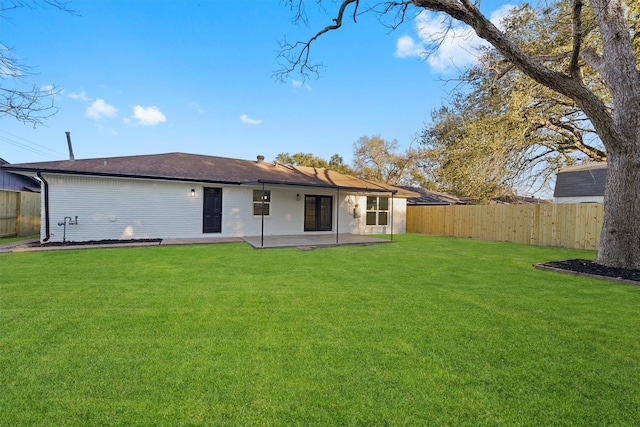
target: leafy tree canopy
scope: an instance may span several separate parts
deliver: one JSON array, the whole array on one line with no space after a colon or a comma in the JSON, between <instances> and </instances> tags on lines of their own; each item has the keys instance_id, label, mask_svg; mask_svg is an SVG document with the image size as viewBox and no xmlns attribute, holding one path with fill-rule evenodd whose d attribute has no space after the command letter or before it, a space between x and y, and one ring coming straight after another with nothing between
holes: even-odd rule
<instances>
[{"instance_id":1,"label":"leafy tree canopy","mask_svg":"<svg viewBox=\"0 0 640 427\"><path fill-rule=\"evenodd\" d=\"M534 81L505 60L494 47L485 47L480 53L479 62L460 77L461 83L449 104L432 113L432 123L423 130L421 141L427 156L426 165L441 189L459 194L465 192L478 200L499 196L506 191L534 192L544 187L560 168L582 161L606 161L606 152L590 121L572 99L557 93ZM571 28L563 24L571 20L572 9L565 3L559 3L542 9L535 9L527 4L514 8L504 21L504 32L531 55L547 62L550 67L560 69L568 67L572 41ZM586 43L600 49L601 40L595 35L596 26L591 11L587 8L583 21ZM593 69L584 65L581 69L586 84L606 99L607 91Z\"/></svg>"},{"instance_id":2,"label":"leafy tree canopy","mask_svg":"<svg viewBox=\"0 0 640 427\"><path fill-rule=\"evenodd\" d=\"M332 155L329 161L321 158L310 153L304 153L300 152L292 155L287 152L278 154L275 159L278 163L300 166L304 166L331 169L344 174L354 175L354 171L349 166L344 164L343 158L337 154Z\"/></svg>"},{"instance_id":3,"label":"leafy tree canopy","mask_svg":"<svg viewBox=\"0 0 640 427\"><path fill-rule=\"evenodd\" d=\"M375 181L387 183L392 185L409 184L414 183L418 177L416 171L417 162L419 158L420 154L419 150L410 148L403 153L399 151L398 140L387 141L378 136L369 137L364 136L354 143L354 154L353 167L359 177Z\"/></svg>"}]
</instances>

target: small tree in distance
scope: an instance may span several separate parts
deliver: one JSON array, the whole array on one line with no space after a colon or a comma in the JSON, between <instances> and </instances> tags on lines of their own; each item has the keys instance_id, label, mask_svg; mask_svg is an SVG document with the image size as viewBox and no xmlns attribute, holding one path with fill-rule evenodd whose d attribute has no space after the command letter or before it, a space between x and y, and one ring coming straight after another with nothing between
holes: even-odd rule
<instances>
[{"instance_id":1,"label":"small tree in distance","mask_svg":"<svg viewBox=\"0 0 640 427\"><path fill-rule=\"evenodd\" d=\"M350 175L354 175L354 171L347 165L343 164L343 158L337 154L332 155L331 159L328 161L312 154L299 152L292 155L287 152L278 154L275 159L279 163L297 166L305 166L310 167L323 168L337 171L338 172Z\"/></svg>"},{"instance_id":2,"label":"small tree in distance","mask_svg":"<svg viewBox=\"0 0 640 427\"><path fill-rule=\"evenodd\" d=\"M394 185L411 184L414 180L412 173L415 169L416 163L419 157L418 151L410 148L404 153L398 153L398 140L387 141L378 136L369 137L363 136L354 143L354 154L353 167L359 177L375 181Z\"/></svg>"}]
</instances>

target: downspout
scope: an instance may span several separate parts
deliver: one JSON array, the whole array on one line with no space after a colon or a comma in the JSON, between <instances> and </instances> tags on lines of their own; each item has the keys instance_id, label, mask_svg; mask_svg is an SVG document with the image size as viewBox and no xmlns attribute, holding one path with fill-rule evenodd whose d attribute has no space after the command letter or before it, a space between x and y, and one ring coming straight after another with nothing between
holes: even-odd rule
<instances>
[{"instance_id":1,"label":"downspout","mask_svg":"<svg viewBox=\"0 0 640 427\"><path fill-rule=\"evenodd\" d=\"M336 245L340 244L339 243L339 225L340 205L340 190L338 186L337 190L337 194L336 213Z\"/></svg>"},{"instance_id":2,"label":"downspout","mask_svg":"<svg viewBox=\"0 0 640 427\"><path fill-rule=\"evenodd\" d=\"M265 189L265 185L263 181L262 185L261 202L261 247L264 247L264 209Z\"/></svg>"},{"instance_id":3,"label":"downspout","mask_svg":"<svg viewBox=\"0 0 640 427\"><path fill-rule=\"evenodd\" d=\"M49 188L48 183L42 176L41 172L37 172L37 175L44 185L44 209L45 231L45 237L42 241L43 243L48 241L50 238L50 231L49 208Z\"/></svg>"},{"instance_id":4,"label":"downspout","mask_svg":"<svg viewBox=\"0 0 640 427\"><path fill-rule=\"evenodd\" d=\"M394 192L392 192L391 195L392 196L391 199L391 241L393 241L393 233L394 215Z\"/></svg>"}]
</instances>

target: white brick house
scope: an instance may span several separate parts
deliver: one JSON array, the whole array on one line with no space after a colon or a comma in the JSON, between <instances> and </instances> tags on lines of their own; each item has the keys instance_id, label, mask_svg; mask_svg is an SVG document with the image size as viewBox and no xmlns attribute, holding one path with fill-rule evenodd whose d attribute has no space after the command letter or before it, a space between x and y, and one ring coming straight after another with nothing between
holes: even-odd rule
<instances>
[{"instance_id":1,"label":"white brick house","mask_svg":"<svg viewBox=\"0 0 640 427\"><path fill-rule=\"evenodd\" d=\"M268 162L243 160L181 153L5 165L4 168L13 172L37 177L42 181L41 242L80 242L110 240L265 236L307 234L397 234L406 232L406 198L414 194L402 189L361 179L320 168L298 167Z\"/></svg>"}]
</instances>

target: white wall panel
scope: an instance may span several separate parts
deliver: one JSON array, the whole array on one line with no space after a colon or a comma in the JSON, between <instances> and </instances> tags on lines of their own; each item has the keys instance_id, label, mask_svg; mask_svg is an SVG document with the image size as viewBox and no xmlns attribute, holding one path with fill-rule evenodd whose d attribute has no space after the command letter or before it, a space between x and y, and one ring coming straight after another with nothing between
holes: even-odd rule
<instances>
[{"instance_id":1,"label":"white wall panel","mask_svg":"<svg viewBox=\"0 0 640 427\"><path fill-rule=\"evenodd\" d=\"M253 215L253 189L260 190L262 186L244 186L205 184L171 181L44 174L49 191L50 242L63 242L63 227L58 225L65 217L78 218L78 225L66 225L66 241L186 238L245 236L256 236L261 234L264 226L264 235L287 235L304 233L304 205L305 195L325 195L333 197L333 231L323 233L335 233L337 223L340 233L390 233L390 227L369 227L365 225L366 197L334 189L282 186L265 186L271 193L270 215L264 217ZM222 188L222 233L202 233L203 188L205 187ZM405 228L406 199L394 198L394 233L403 233ZM41 236L45 237L45 213L43 196ZM357 202L361 210L361 216L356 218L353 211ZM195 189L195 197L191 197L191 189Z\"/></svg>"},{"instance_id":2,"label":"white wall panel","mask_svg":"<svg viewBox=\"0 0 640 427\"><path fill-rule=\"evenodd\" d=\"M554 197L554 203L558 204L581 203L604 203L604 196L577 196L575 197Z\"/></svg>"}]
</instances>

